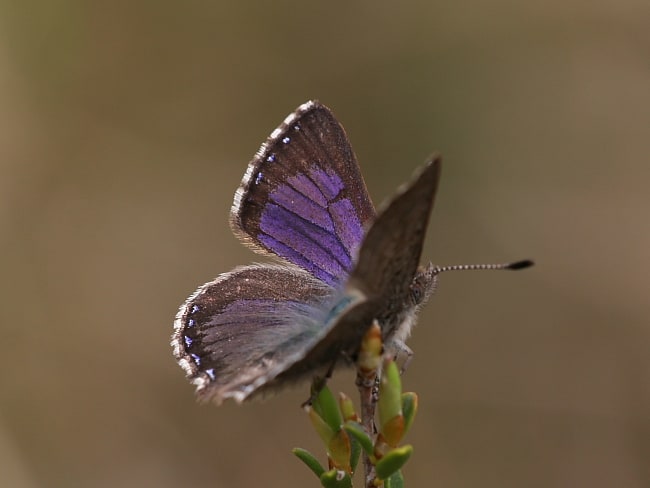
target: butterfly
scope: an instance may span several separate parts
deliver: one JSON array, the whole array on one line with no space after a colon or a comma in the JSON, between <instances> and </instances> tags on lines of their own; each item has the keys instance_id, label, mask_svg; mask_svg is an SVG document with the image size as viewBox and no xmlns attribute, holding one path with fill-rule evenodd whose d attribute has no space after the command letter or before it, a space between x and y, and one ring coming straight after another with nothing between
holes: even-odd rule
<instances>
[{"instance_id":1,"label":"butterfly","mask_svg":"<svg viewBox=\"0 0 650 488\"><path fill-rule=\"evenodd\" d=\"M252 264L238 267L199 287L182 305L176 317L171 343L174 355L201 399L220 403L229 397L239 402L314 375L331 367L336 361L349 363L358 351L362 337L374 321L379 322L386 347L392 351L403 351L418 310L435 289L439 272L451 269L476 269L472 267L435 268L432 264L419 266L424 239L440 176L441 160L434 155L394 197L376 211L370 199L359 166L343 128L328 108L315 100L300 105L269 137L255 154L234 197L229 223L235 235L255 252L276 258L277 264ZM528 265L529 261L507 265L484 265L480 267L517 269Z\"/></svg>"}]
</instances>

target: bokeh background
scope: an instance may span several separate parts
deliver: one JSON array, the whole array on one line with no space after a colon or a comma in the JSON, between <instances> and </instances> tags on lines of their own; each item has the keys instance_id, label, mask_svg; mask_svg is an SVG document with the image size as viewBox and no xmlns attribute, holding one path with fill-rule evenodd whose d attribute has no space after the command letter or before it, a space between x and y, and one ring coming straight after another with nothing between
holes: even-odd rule
<instances>
[{"instance_id":1,"label":"bokeh background","mask_svg":"<svg viewBox=\"0 0 650 488\"><path fill-rule=\"evenodd\" d=\"M647 0L408 2L333 2L65 1L55 2L2 1L0 8L0 240L1 251L0 470L3 487L319 486L316 480L288 451L296 445L324 454L299 405L306 397L307 385L258 404L198 406L167 344L177 307L196 286L237 265L258 259L232 236L226 222L232 197L250 158L273 128L300 103L315 97L329 105L346 127L376 204L391 194L435 148L445 155L443 178L423 257L442 264L536 259L537 267L522 273L445 274L437 294L423 312L410 344L417 354L403 382L420 395L420 414L407 440L416 450L404 473L409 487L650 487L650 189L650 5ZM341 374L333 386L355 394L351 375Z\"/></svg>"}]
</instances>

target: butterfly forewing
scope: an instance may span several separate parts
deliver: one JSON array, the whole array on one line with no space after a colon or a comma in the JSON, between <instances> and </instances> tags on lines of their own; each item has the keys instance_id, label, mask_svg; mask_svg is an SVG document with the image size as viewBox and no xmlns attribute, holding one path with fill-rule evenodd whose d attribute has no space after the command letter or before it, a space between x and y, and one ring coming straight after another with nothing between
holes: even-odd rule
<instances>
[{"instance_id":1,"label":"butterfly forewing","mask_svg":"<svg viewBox=\"0 0 650 488\"><path fill-rule=\"evenodd\" d=\"M424 166L411 183L403 187L393 199L379 211L379 215L368 231L360 250L357 263L350 277L349 286L360 289L368 298L395 301L403 301L409 292L418 267L428 224L440 176L441 160L436 157Z\"/></svg>"},{"instance_id":2,"label":"butterfly forewing","mask_svg":"<svg viewBox=\"0 0 650 488\"><path fill-rule=\"evenodd\" d=\"M306 270L319 279L333 286L344 280L352 268L356 253L362 241L365 228L375 214L355 157L342 126L337 122L330 110L317 102L309 102L302 105L275 130L250 163L242 183L235 196L230 222L235 233L246 243L259 252L274 254Z\"/></svg>"}]
</instances>

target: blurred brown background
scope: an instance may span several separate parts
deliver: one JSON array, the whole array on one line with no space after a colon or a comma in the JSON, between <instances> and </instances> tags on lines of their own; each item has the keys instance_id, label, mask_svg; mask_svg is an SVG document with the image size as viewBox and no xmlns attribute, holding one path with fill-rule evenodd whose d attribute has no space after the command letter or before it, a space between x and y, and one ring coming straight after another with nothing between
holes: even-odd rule
<instances>
[{"instance_id":1,"label":"blurred brown background","mask_svg":"<svg viewBox=\"0 0 650 488\"><path fill-rule=\"evenodd\" d=\"M178 2L144 1L1 2L0 9L0 225L2 253L2 356L0 360L0 469L3 487L319 486L316 480L288 451L296 445L323 453L299 406L308 385L261 403L216 407L197 405L168 344L176 308L197 286L232 267L258 259L232 236L226 223L232 197L250 158L273 128L300 103L315 97L329 105L347 128L376 204L391 194L435 148L445 155L443 178L424 256L440 264L536 259L537 267L522 273L445 274L439 291L422 315L410 344L417 354L403 382L420 395L420 414L407 441L416 447L405 473L409 487L650 487L650 315L648 306L650 230L650 5L647 0L518 2ZM354 394L351 376L343 374L333 385Z\"/></svg>"}]
</instances>

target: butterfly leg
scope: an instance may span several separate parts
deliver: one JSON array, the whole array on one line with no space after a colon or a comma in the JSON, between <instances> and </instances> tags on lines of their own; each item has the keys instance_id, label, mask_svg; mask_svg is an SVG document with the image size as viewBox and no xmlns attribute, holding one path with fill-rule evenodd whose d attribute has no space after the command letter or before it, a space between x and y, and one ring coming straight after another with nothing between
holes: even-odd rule
<instances>
[{"instance_id":1,"label":"butterfly leg","mask_svg":"<svg viewBox=\"0 0 650 488\"><path fill-rule=\"evenodd\" d=\"M400 365L400 374L405 373L412 360L414 356L414 352L402 341L393 339L386 344L386 349L392 354L393 358L398 365Z\"/></svg>"}]
</instances>

